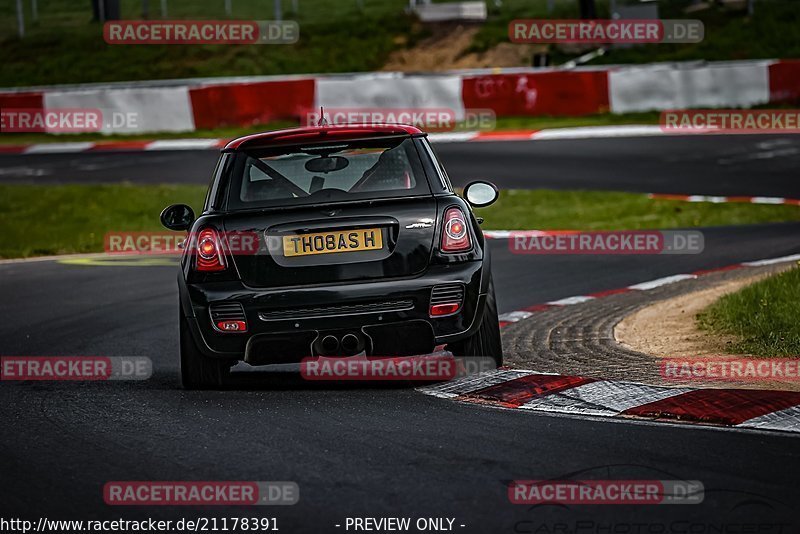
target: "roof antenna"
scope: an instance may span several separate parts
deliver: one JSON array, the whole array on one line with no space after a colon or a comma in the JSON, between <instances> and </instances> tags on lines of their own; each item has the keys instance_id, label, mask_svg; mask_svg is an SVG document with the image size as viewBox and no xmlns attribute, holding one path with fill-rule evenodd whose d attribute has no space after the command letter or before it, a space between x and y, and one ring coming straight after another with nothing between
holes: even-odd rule
<instances>
[{"instance_id":1,"label":"roof antenna","mask_svg":"<svg viewBox=\"0 0 800 534\"><path fill-rule=\"evenodd\" d=\"M318 126L322 127L323 126L328 126L328 122L325 117L324 115L324 111L322 106L320 106L320 118L317 125Z\"/></svg>"}]
</instances>

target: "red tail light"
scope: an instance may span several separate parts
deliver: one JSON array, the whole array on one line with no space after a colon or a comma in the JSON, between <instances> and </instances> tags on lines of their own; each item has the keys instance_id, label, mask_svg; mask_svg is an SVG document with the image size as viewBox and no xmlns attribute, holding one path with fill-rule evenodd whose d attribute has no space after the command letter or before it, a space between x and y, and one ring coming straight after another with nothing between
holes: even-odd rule
<instances>
[{"instance_id":1,"label":"red tail light","mask_svg":"<svg viewBox=\"0 0 800 534\"><path fill-rule=\"evenodd\" d=\"M196 267L198 271L207 272L221 271L226 268L224 255L220 238L215 229L207 228L200 231L197 238L196 251Z\"/></svg>"},{"instance_id":2,"label":"red tail light","mask_svg":"<svg viewBox=\"0 0 800 534\"><path fill-rule=\"evenodd\" d=\"M454 302L455 303L436 304L430 306L429 313L431 317L450 315L456 312L460 309L460 303Z\"/></svg>"},{"instance_id":3,"label":"red tail light","mask_svg":"<svg viewBox=\"0 0 800 534\"><path fill-rule=\"evenodd\" d=\"M247 332L247 325L245 321L231 320L226 320L224 321L219 321L216 325L218 329L224 332Z\"/></svg>"},{"instance_id":4,"label":"red tail light","mask_svg":"<svg viewBox=\"0 0 800 534\"><path fill-rule=\"evenodd\" d=\"M465 218L463 212L458 207L451 207L446 212L444 218L444 227L442 235L441 250L446 253L461 252L469 250L472 246Z\"/></svg>"}]
</instances>

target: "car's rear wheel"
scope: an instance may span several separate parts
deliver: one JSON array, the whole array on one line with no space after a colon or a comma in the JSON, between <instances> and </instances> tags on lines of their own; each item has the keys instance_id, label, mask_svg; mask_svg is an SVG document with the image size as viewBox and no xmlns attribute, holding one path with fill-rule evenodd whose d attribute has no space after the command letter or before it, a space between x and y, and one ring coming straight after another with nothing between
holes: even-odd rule
<instances>
[{"instance_id":1,"label":"car's rear wheel","mask_svg":"<svg viewBox=\"0 0 800 534\"><path fill-rule=\"evenodd\" d=\"M182 384L185 389L210 389L221 388L227 384L230 376L230 362L223 360L218 360L210 358L201 353L189 330L188 321L181 312L180 317L180 369Z\"/></svg>"},{"instance_id":2,"label":"car's rear wheel","mask_svg":"<svg viewBox=\"0 0 800 534\"><path fill-rule=\"evenodd\" d=\"M478 330L471 336L459 342L450 345L449 349L457 356L484 357L492 358L498 368L503 364L503 356L497 309L493 281L490 279L483 316Z\"/></svg>"}]
</instances>

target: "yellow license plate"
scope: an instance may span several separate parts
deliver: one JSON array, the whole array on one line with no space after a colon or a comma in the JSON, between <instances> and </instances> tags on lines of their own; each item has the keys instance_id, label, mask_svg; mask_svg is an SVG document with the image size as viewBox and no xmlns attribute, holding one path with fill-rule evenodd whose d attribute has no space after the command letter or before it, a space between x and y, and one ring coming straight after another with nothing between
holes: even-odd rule
<instances>
[{"instance_id":1,"label":"yellow license plate","mask_svg":"<svg viewBox=\"0 0 800 534\"><path fill-rule=\"evenodd\" d=\"M381 229L377 228L362 229L292 235L283 237L283 250L286 257L333 253L373 250L381 249L383 245Z\"/></svg>"}]
</instances>

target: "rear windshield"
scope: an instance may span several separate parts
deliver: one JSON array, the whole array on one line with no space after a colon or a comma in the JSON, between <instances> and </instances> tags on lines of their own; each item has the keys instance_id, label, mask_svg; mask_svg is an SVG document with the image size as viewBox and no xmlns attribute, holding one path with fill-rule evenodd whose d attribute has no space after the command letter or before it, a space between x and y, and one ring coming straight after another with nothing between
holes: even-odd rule
<instances>
[{"instance_id":1,"label":"rear windshield","mask_svg":"<svg viewBox=\"0 0 800 534\"><path fill-rule=\"evenodd\" d=\"M232 210L279 206L430 195L430 189L412 139L406 137L303 146L278 147L241 152L238 156L229 181L228 209Z\"/></svg>"}]
</instances>

